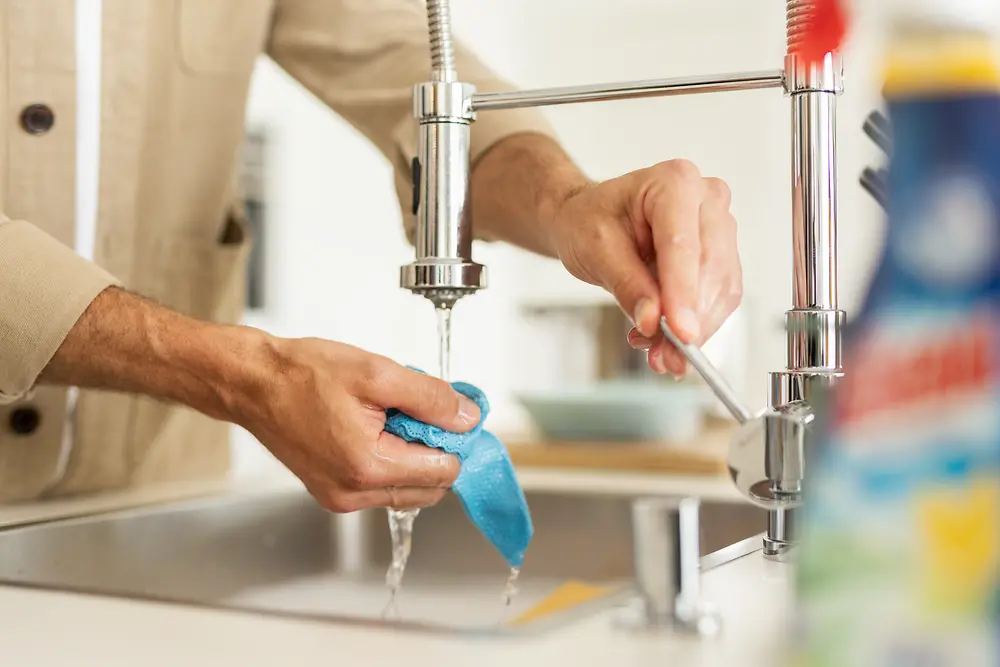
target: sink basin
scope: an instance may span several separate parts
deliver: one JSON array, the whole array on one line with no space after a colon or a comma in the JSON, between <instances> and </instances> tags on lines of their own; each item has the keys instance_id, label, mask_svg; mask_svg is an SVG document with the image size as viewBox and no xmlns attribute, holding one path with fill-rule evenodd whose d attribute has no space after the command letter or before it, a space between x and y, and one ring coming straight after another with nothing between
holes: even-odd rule
<instances>
[{"instance_id":1,"label":"sink basin","mask_svg":"<svg viewBox=\"0 0 1000 667\"><path fill-rule=\"evenodd\" d=\"M355 624L386 624L418 630L468 633L531 632L621 601L632 577L630 499L532 493L528 495L536 530L512 606L504 609L501 599L508 571L506 564L468 521L454 497L421 513L415 523L413 547L400 595L398 620L382 620L388 596L384 581L390 548L385 512L369 511L346 517L327 514L304 492L293 489L204 499L0 531L0 583L88 593ZM761 531L763 512L745 505L708 505L703 507L703 552L708 553ZM531 623L511 624L570 581L585 583L591 600L556 613L535 614Z\"/></svg>"}]
</instances>

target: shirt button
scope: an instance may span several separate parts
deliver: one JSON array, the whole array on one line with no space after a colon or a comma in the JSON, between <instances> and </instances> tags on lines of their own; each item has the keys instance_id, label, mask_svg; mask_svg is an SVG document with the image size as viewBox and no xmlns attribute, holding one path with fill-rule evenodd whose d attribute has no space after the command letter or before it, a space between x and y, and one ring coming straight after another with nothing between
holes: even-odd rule
<instances>
[{"instance_id":1,"label":"shirt button","mask_svg":"<svg viewBox=\"0 0 1000 667\"><path fill-rule=\"evenodd\" d=\"M39 412L36 408L29 406L13 409L9 419L9 424L11 431L18 435L29 435L35 432L39 427L41 420L41 416Z\"/></svg>"},{"instance_id":2,"label":"shirt button","mask_svg":"<svg viewBox=\"0 0 1000 667\"><path fill-rule=\"evenodd\" d=\"M55 122L55 115L51 108L43 104L32 104L23 109L21 116L21 125L26 132L36 135L41 135L46 133L51 130Z\"/></svg>"}]
</instances>

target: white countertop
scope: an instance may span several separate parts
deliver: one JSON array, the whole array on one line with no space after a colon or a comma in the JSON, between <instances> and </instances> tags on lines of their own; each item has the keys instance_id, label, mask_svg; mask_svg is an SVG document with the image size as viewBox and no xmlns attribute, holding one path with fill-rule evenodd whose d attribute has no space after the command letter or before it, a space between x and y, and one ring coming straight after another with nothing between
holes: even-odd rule
<instances>
[{"instance_id":1,"label":"white countertop","mask_svg":"<svg viewBox=\"0 0 1000 667\"><path fill-rule=\"evenodd\" d=\"M609 611L536 637L473 639L265 617L153 603L0 587L0 664L40 667L94 665L116 667L183 665L187 666L320 664L345 665L392 665L400 667L441 667L445 665L509 667L535 665L653 665L773 667L781 645L782 629L787 618L790 587L790 565L768 561L758 551L704 574L704 597L718 608L723 622L722 635L704 641L674 634L635 634L616 628Z\"/></svg>"}]
</instances>

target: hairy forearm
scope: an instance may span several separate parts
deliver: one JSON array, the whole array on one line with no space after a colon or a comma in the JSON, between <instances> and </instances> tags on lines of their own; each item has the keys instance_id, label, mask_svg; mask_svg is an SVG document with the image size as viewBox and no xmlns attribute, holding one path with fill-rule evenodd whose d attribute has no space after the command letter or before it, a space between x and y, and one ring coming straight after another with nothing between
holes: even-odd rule
<instances>
[{"instance_id":1,"label":"hairy forearm","mask_svg":"<svg viewBox=\"0 0 1000 667\"><path fill-rule=\"evenodd\" d=\"M554 140L541 134L519 134L507 138L499 142L482 156L474 167L472 175L472 196L473 212L477 233L487 239L505 241L543 255L555 256L551 236L551 223L563 201L590 182Z\"/></svg>"},{"instance_id":2,"label":"hairy forearm","mask_svg":"<svg viewBox=\"0 0 1000 667\"><path fill-rule=\"evenodd\" d=\"M189 318L121 289L109 287L96 298L81 317L42 374L39 382L138 393L189 406L215 418L232 420L235 393L252 383L257 362L266 357L269 337L265 333L248 328L205 323Z\"/></svg>"}]
</instances>

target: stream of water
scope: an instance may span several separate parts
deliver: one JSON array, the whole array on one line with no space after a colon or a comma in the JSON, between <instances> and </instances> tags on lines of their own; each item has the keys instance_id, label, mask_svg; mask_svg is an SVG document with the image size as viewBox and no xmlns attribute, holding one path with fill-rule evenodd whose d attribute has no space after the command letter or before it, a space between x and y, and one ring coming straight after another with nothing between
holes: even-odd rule
<instances>
[{"instance_id":1,"label":"stream of water","mask_svg":"<svg viewBox=\"0 0 1000 667\"><path fill-rule=\"evenodd\" d=\"M390 598L383 613L383 618L399 618L398 597L412 545L413 524L419 513L419 509L409 510L398 510L388 509L388 518L392 547L392 560L386 575L386 582L390 592ZM451 380L451 355L452 309L448 307L437 307L436 312L437 317L439 377L447 381ZM503 589L502 598L505 609L510 607L517 592L516 582L520 574L520 568L511 568L508 578Z\"/></svg>"},{"instance_id":2,"label":"stream of water","mask_svg":"<svg viewBox=\"0 0 1000 667\"><path fill-rule=\"evenodd\" d=\"M520 568L511 568L510 572L503 591L502 598L505 607L510 607L514 598L517 594L518 590L516 586L516 583L520 574Z\"/></svg>"},{"instance_id":3,"label":"stream of water","mask_svg":"<svg viewBox=\"0 0 1000 667\"><path fill-rule=\"evenodd\" d=\"M419 509L407 510L388 509L388 518L392 547L392 560L386 575L386 582L390 592L390 599L383 613L384 618L399 618L398 596L406 566L412 547L412 534L414 521L419 513ZM437 307L436 311L439 348L439 377L450 382L451 372L451 353L452 307Z\"/></svg>"}]
</instances>

